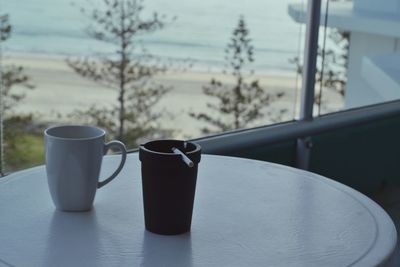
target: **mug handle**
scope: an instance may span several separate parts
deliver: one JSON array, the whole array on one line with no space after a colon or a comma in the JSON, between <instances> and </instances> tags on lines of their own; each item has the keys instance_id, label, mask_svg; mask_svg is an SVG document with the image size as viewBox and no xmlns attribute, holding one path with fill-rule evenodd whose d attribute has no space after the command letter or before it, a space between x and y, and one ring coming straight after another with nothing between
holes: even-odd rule
<instances>
[{"instance_id":1,"label":"mug handle","mask_svg":"<svg viewBox=\"0 0 400 267\"><path fill-rule=\"evenodd\" d=\"M97 188L100 188L107 184L117 176L122 169L125 163L127 155L126 147L125 146L122 142L114 140L109 142L104 145L104 154L106 154L110 148L114 146L118 148L121 151L122 155L121 154L122 157L120 163L118 167L112 175L106 179L98 182Z\"/></svg>"}]
</instances>

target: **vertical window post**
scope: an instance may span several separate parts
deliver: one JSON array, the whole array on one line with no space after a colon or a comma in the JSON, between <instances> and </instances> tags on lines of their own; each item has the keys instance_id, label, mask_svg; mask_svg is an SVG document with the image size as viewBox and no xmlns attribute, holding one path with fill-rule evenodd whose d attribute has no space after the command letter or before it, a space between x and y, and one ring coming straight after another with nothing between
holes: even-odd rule
<instances>
[{"instance_id":1,"label":"vertical window post","mask_svg":"<svg viewBox=\"0 0 400 267\"><path fill-rule=\"evenodd\" d=\"M303 69L300 117L299 121L311 121L313 118L314 90L318 47L318 37L321 9L321 0L308 0L307 17L306 32L304 54L304 62ZM303 169L308 169L309 164L310 150L312 145L310 137L303 137L298 139L297 138L296 167Z\"/></svg>"},{"instance_id":2,"label":"vertical window post","mask_svg":"<svg viewBox=\"0 0 400 267\"><path fill-rule=\"evenodd\" d=\"M4 40L0 40L0 178L4 176L4 124L3 126L4 118L4 106L3 108L4 100L4 96L3 89L4 91L3 84L4 86L3 75L3 58L2 41ZM2 24L4 23L0 22L0 27L4 26ZM0 16L6 16L1 14L0 14ZM0 39L2 39L2 36L0 36Z\"/></svg>"}]
</instances>

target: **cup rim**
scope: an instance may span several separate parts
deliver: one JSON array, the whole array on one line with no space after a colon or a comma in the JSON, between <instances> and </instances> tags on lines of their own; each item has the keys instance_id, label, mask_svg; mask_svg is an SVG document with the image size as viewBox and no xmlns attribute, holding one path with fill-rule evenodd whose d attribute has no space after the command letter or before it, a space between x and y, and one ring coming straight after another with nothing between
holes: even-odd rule
<instances>
[{"instance_id":1,"label":"cup rim","mask_svg":"<svg viewBox=\"0 0 400 267\"><path fill-rule=\"evenodd\" d=\"M172 156L176 157L180 157L179 155L175 154L172 152L162 152L151 150L145 147L146 144L156 142L173 141L177 141L186 142L191 144L195 146L195 149L189 152L184 153L189 155L193 154L198 153L201 149L200 145L194 142L181 140L175 139L160 139L158 140L153 140L139 146L139 149L148 153L150 153L160 155Z\"/></svg>"},{"instance_id":2,"label":"cup rim","mask_svg":"<svg viewBox=\"0 0 400 267\"><path fill-rule=\"evenodd\" d=\"M59 125L50 127L45 130L44 133L46 137L52 138L60 140L73 141L88 140L92 140L100 138L105 136L106 131L102 129L94 126L84 125L74 124L70 124L72 125ZM73 128L71 127L75 127L86 128L95 129L95 130L100 132L98 133L100 134L87 137L78 138L74 138L62 137L50 134L49 131L60 128Z\"/></svg>"}]
</instances>

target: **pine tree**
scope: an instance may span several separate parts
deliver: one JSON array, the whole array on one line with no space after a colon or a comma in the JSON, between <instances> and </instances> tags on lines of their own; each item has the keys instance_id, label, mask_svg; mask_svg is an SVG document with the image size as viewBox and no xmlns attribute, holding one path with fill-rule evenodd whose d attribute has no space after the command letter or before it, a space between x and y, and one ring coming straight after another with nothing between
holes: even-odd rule
<instances>
[{"instance_id":1,"label":"pine tree","mask_svg":"<svg viewBox=\"0 0 400 267\"><path fill-rule=\"evenodd\" d=\"M143 2L139 0L102 0L103 8L97 7L90 10L82 9L83 14L87 15L91 22L86 31L89 36L99 41L112 44L115 48L113 55L108 56L97 54L93 57L87 57L76 59L68 59L67 63L77 74L118 91L117 105L110 109L93 106L85 114L81 112L80 115L87 115L91 121L103 126L115 137L131 145L137 144L137 139L155 131L157 119L161 117L162 113L154 112L154 107L163 96L171 89L159 84L155 84L152 80L153 76L166 71L166 67L161 64L141 47L140 36L162 29L166 24L165 16L159 17L156 12L150 18L143 18L142 14L144 7Z\"/></svg>"},{"instance_id":2,"label":"pine tree","mask_svg":"<svg viewBox=\"0 0 400 267\"><path fill-rule=\"evenodd\" d=\"M25 73L25 69L21 66L13 65L5 65L0 61L1 66L0 67L0 175L4 175L5 171L5 158L4 147L13 147L16 143L15 137L17 134L13 132L14 128L13 125L14 118L8 116L12 110L26 95L22 92L15 92L15 86L20 86L27 89L33 89L34 87L29 76ZM10 23L8 14L2 14L0 17L0 45L11 37L12 27ZM0 57L3 57L2 53Z\"/></svg>"},{"instance_id":3,"label":"pine tree","mask_svg":"<svg viewBox=\"0 0 400 267\"><path fill-rule=\"evenodd\" d=\"M245 67L254 61L254 48L251 43L248 30L243 17L240 17L237 27L233 31L232 36L225 50L226 70L223 72L232 76L235 82L234 85L225 84L217 79L212 78L209 84L203 87L203 93L217 100L217 103L207 103L208 110L214 115L205 112L188 114L194 118L206 122L208 125L201 129L203 133L221 132L248 127L257 120L265 116L264 109L277 99L282 97L284 93L271 94L267 93L260 85L257 79L248 81L247 77L252 77L253 71L250 71L246 77Z\"/></svg>"},{"instance_id":4,"label":"pine tree","mask_svg":"<svg viewBox=\"0 0 400 267\"><path fill-rule=\"evenodd\" d=\"M319 113L327 104L322 97L323 93L323 89L327 89L338 94L343 98L345 94L345 87L347 80L347 67L348 61L349 39L349 32L340 32L336 29L331 29L329 35L326 37L333 41L335 48L331 47L326 47L323 50L319 45L317 53L317 63L316 68L314 104L318 107ZM303 71L303 67L298 56L289 60L289 62L295 64L297 73L301 75Z\"/></svg>"},{"instance_id":5,"label":"pine tree","mask_svg":"<svg viewBox=\"0 0 400 267\"><path fill-rule=\"evenodd\" d=\"M343 98L345 94L345 86L347 82L347 73L348 57L350 42L350 33L345 31L340 31L335 28L327 29L327 36L323 36L331 41L329 46L326 45L318 46L315 82L315 88L314 103L318 108L319 114L326 103L322 97L323 93L322 90L325 88L340 95ZM303 67L298 56L288 60L289 62L295 64L298 74L302 74L303 70ZM349 2L352 0L330 0L330 2Z\"/></svg>"},{"instance_id":6,"label":"pine tree","mask_svg":"<svg viewBox=\"0 0 400 267\"><path fill-rule=\"evenodd\" d=\"M26 74L25 70L22 66L14 65L1 65L1 75L2 97L2 113L12 110L13 107L25 97L25 94L21 92L16 92L12 89L16 86L20 86L28 89L33 89L34 87L31 82L31 78ZM11 36L12 31L12 27L9 21L9 16L6 14L0 16L0 44L8 40Z\"/></svg>"}]
</instances>

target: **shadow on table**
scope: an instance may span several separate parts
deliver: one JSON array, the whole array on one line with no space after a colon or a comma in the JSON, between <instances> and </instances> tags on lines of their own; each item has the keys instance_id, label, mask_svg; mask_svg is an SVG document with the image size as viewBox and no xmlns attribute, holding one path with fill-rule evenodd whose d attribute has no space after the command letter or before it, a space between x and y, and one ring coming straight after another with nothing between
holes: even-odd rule
<instances>
[{"instance_id":1,"label":"shadow on table","mask_svg":"<svg viewBox=\"0 0 400 267\"><path fill-rule=\"evenodd\" d=\"M64 264L75 264L75 266L85 266L89 259L93 259L92 257L100 258L99 235L99 227L94 208L91 212L64 212L54 211L51 221L50 226L47 244L45 266L61 266Z\"/></svg>"},{"instance_id":2,"label":"shadow on table","mask_svg":"<svg viewBox=\"0 0 400 267\"><path fill-rule=\"evenodd\" d=\"M1 259L0 260L0 264L3 264L4 266L11 267L16 267L14 265L10 264L7 262Z\"/></svg>"},{"instance_id":3,"label":"shadow on table","mask_svg":"<svg viewBox=\"0 0 400 267\"><path fill-rule=\"evenodd\" d=\"M151 233L145 230L143 234L142 252L143 258L140 266L193 266L192 253L192 248L191 237L190 233L178 235L170 236L165 236Z\"/></svg>"}]
</instances>

